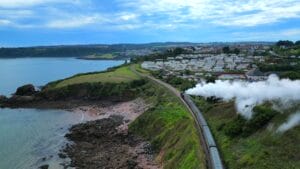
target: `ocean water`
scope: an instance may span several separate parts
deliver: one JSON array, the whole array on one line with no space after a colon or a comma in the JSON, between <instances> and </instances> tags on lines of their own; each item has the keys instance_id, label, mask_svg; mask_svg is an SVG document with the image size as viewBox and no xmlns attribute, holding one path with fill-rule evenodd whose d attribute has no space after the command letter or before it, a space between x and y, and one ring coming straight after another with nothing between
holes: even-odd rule
<instances>
[{"instance_id":1,"label":"ocean water","mask_svg":"<svg viewBox=\"0 0 300 169\"><path fill-rule=\"evenodd\" d=\"M64 168L59 164L64 161L59 158L57 154L67 141L64 136L68 131L69 127L75 124L89 119L86 115L59 110L18 109L9 109L5 108L0 110L0 169L27 169L36 168L44 164L50 164L50 169L55 169ZM72 58L23 58L21 59L0 59L0 94L9 95L14 92L17 87L29 83L36 85L43 85L51 81L67 77L79 73L104 70L110 67L122 64L124 61L100 61L80 60Z\"/></svg>"},{"instance_id":2,"label":"ocean water","mask_svg":"<svg viewBox=\"0 0 300 169\"><path fill-rule=\"evenodd\" d=\"M64 162L57 155L62 146L64 146L67 140L63 137L68 130L71 125L82 121L82 114L74 113L58 110L47 110L25 109L0 109L0 135L1 133L0 142L0 169L27 169L36 168L44 164L50 164L51 168L62 168L59 163ZM45 162L42 158L46 158Z\"/></svg>"},{"instance_id":3,"label":"ocean water","mask_svg":"<svg viewBox=\"0 0 300 169\"><path fill-rule=\"evenodd\" d=\"M74 58L20 58L16 59L0 59L0 95L9 95L15 92L16 88L22 85L31 83L37 86L45 85L48 82L64 78L80 73L98 71L105 70L110 67L116 66L124 63L124 61L104 60L82 60Z\"/></svg>"}]
</instances>

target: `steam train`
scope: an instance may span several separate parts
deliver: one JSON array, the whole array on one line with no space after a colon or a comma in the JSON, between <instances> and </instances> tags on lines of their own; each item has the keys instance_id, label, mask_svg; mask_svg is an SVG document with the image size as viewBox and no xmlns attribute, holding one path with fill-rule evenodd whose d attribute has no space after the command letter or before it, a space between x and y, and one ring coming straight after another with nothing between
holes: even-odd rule
<instances>
[{"instance_id":1,"label":"steam train","mask_svg":"<svg viewBox=\"0 0 300 169\"><path fill-rule=\"evenodd\" d=\"M212 169L223 169L224 167L216 144L212 134L209 128L205 119L200 111L194 103L189 95L185 93L181 93L181 96L184 101L185 101L192 111L194 115L196 118L198 124L199 124L202 136L204 140L205 144L206 151L209 155L210 160L209 161L210 165L208 166Z\"/></svg>"}]
</instances>

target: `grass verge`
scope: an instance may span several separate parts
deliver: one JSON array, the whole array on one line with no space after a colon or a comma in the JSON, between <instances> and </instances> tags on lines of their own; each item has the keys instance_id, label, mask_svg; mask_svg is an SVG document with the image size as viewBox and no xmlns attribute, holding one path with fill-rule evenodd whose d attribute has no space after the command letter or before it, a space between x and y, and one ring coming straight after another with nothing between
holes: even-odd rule
<instances>
[{"instance_id":1,"label":"grass verge","mask_svg":"<svg viewBox=\"0 0 300 169\"><path fill-rule=\"evenodd\" d=\"M205 156L201 147L194 121L192 117L180 100L167 90L165 88L151 82L150 82L143 88L142 96L152 104L153 106L130 125L130 131L138 134L150 141L158 154L157 160L162 163L163 168L168 169L194 169L205 168Z\"/></svg>"}]
</instances>

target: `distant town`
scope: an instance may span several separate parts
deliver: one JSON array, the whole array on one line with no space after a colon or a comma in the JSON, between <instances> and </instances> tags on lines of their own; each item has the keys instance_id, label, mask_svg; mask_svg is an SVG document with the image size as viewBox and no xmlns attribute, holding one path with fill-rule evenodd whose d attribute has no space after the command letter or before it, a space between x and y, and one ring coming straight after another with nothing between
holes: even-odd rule
<instances>
[{"instance_id":1,"label":"distant town","mask_svg":"<svg viewBox=\"0 0 300 169\"><path fill-rule=\"evenodd\" d=\"M172 76L174 76L193 81L199 81L204 78L213 76L217 79L226 80L243 80L254 81L265 80L271 74L276 74L279 72L273 71L264 72L260 71L259 65L275 65L283 59L286 65L286 59L289 66L297 66L299 63L300 55L294 55L282 56L279 51L291 49L288 45L282 44L284 45L277 44L277 46L269 45L245 45L219 46L202 46L186 47L182 49L186 52L183 54L179 54L173 57L169 57L162 59L161 58L153 60L145 61L142 64L142 68L154 71L159 71L163 79Z\"/></svg>"}]
</instances>

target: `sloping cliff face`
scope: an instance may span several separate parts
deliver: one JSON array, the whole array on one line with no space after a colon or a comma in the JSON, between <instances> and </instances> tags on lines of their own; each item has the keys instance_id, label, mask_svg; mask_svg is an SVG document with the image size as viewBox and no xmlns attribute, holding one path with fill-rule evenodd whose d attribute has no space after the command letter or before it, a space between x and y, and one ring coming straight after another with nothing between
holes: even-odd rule
<instances>
[{"instance_id":1,"label":"sloping cliff face","mask_svg":"<svg viewBox=\"0 0 300 169\"><path fill-rule=\"evenodd\" d=\"M28 87L28 85L18 88L16 93L12 97L8 98L4 96L0 96L0 106L5 107L34 107L38 104L43 104L46 102L54 102L75 100L90 101L100 100L113 101L127 101L136 98L138 92L138 88L146 84L146 80L140 79L142 80L136 80L126 83L100 83L102 82L94 83L85 83L70 85L61 88L49 89L45 88L40 91L36 91Z\"/></svg>"},{"instance_id":2,"label":"sloping cliff face","mask_svg":"<svg viewBox=\"0 0 300 169\"><path fill-rule=\"evenodd\" d=\"M40 92L37 96L48 100L59 100L74 99L89 100L112 99L117 101L119 100L121 101L134 99L137 94L136 89L145 84L147 82L146 81L142 79L140 80L136 80L129 82L125 83L103 83L99 82L95 83L83 83L70 85L59 88L49 89L46 88Z\"/></svg>"}]
</instances>

